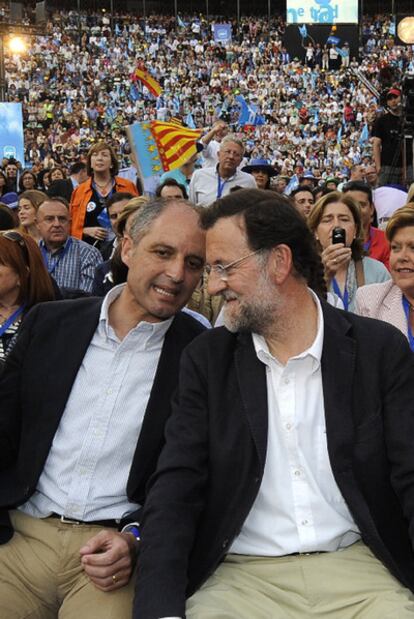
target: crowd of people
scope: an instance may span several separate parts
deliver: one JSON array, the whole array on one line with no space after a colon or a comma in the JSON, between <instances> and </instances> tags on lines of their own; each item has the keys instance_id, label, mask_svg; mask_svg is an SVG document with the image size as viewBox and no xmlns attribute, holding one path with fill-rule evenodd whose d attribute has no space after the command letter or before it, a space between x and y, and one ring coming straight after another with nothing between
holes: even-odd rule
<instances>
[{"instance_id":1,"label":"crowd of people","mask_svg":"<svg viewBox=\"0 0 414 619\"><path fill-rule=\"evenodd\" d=\"M25 160L36 172L59 165L69 166L96 141L103 139L115 148L122 168L130 164L129 147L124 128L133 122L151 119L167 120L172 117L190 118L196 127L207 128L220 118L239 130L245 141L249 157L268 159L281 174L292 175L296 168L308 169L318 176L347 175L353 164L365 161L371 156L369 141L360 137L366 122L370 128L381 104L350 70L356 67L380 91L400 80L402 75L413 68L411 47L393 47L392 24L389 16L365 17L362 31L361 57L358 62L352 57L349 66L321 68L323 46L304 43L302 58L290 58L282 39L286 26L282 17L262 18L242 18L239 24L232 20L232 44L225 46L215 42L210 23L204 18L183 18L179 23L173 17L116 15L112 29L109 14L73 13L57 12L47 25L47 36L35 38L27 54L5 56L9 101L23 101L25 133ZM130 78L140 62L163 87L162 95L155 99L146 88ZM240 108L236 99L239 94L254 107L264 124L239 128ZM310 46L315 49L311 60L305 60Z\"/></svg>"},{"instance_id":2,"label":"crowd of people","mask_svg":"<svg viewBox=\"0 0 414 619\"><path fill-rule=\"evenodd\" d=\"M205 18L116 15L60 12L47 25L48 35L37 38L27 56L6 59L9 100L23 102L26 147L25 165L11 157L2 161L0 185L0 615L5 618L154 619L287 619L368 619L413 617L414 607L414 356L414 194L409 163L390 156L394 149L401 99L400 72L412 70L412 50L395 47L388 17L364 18L361 61L332 59L326 46L307 43L301 59L291 59L283 43L283 18L232 20L233 41L226 47L216 43ZM203 130L192 155L179 167L156 178L150 192L135 170L124 128L135 120L178 118ZM140 61L163 86L158 99L130 77ZM239 94L254 107L260 122L240 126ZM380 102L352 68L385 94Z\"/></svg>"}]
</instances>

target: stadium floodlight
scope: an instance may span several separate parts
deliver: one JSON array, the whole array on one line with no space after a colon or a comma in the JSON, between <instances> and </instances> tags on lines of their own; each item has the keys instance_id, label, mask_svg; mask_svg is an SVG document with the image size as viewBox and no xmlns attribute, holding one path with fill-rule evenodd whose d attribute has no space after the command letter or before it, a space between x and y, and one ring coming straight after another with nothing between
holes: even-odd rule
<instances>
[{"instance_id":1,"label":"stadium floodlight","mask_svg":"<svg viewBox=\"0 0 414 619\"><path fill-rule=\"evenodd\" d=\"M16 54L23 54L27 49L27 44L25 40L20 36L11 36L7 42L7 46L11 53Z\"/></svg>"},{"instance_id":2,"label":"stadium floodlight","mask_svg":"<svg viewBox=\"0 0 414 619\"><path fill-rule=\"evenodd\" d=\"M407 16L400 20L397 26L397 34L399 38L403 43L410 44L414 43L414 16Z\"/></svg>"}]
</instances>

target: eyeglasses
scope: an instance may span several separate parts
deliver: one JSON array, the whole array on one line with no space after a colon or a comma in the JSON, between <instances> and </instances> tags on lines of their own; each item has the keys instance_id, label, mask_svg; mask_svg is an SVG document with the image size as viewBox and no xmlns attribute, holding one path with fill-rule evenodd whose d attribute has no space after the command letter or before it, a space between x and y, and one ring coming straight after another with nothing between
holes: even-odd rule
<instances>
[{"instance_id":1,"label":"eyeglasses","mask_svg":"<svg viewBox=\"0 0 414 619\"><path fill-rule=\"evenodd\" d=\"M258 249L226 265L217 264L213 265L206 264L205 268L208 274L212 273L218 276L222 280L227 281L230 274L230 270L235 267L240 265L244 261L256 254L262 251L262 249Z\"/></svg>"},{"instance_id":2,"label":"eyeglasses","mask_svg":"<svg viewBox=\"0 0 414 619\"><path fill-rule=\"evenodd\" d=\"M23 236L17 231L10 230L8 231L1 231L0 234L2 236L8 240L18 243L22 249L25 256L26 263L29 264L29 259L28 250Z\"/></svg>"}]
</instances>

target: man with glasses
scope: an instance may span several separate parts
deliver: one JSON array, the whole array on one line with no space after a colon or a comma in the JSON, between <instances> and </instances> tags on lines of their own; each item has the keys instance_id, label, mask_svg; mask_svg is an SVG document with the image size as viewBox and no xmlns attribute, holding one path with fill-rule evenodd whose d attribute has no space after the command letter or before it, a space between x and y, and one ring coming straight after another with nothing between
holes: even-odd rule
<instances>
[{"instance_id":1,"label":"man with glasses","mask_svg":"<svg viewBox=\"0 0 414 619\"><path fill-rule=\"evenodd\" d=\"M243 143L237 137L228 134L222 141L218 153L218 162L217 166L203 168L194 172L189 186L189 198L192 203L205 207L209 205L217 199L229 194L233 187L256 188L256 183L252 175L237 169L243 160L244 148Z\"/></svg>"},{"instance_id":2,"label":"man with glasses","mask_svg":"<svg viewBox=\"0 0 414 619\"><path fill-rule=\"evenodd\" d=\"M179 358L184 347L204 329L198 321L180 311L189 299L203 272L206 235L199 225L199 212L186 201L148 201L130 218L128 235L122 241L121 257L128 268L127 282L113 288L103 299L94 298L39 304L27 315L0 380L0 618L65 619L130 619L134 584L131 575L137 555L140 515L148 479L154 470L163 442L164 425L170 413L170 399L177 383Z\"/></svg>"},{"instance_id":3,"label":"man with glasses","mask_svg":"<svg viewBox=\"0 0 414 619\"><path fill-rule=\"evenodd\" d=\"M414 524L414 380L414 360L405 337L387 324L362 318L330 307L322 298L324 290L323 270L311 231L287 199L266 191L240 190L216 202L201 215L206 234L210 293L223 295L225 328L214 329L192 342L182 356L179 386L166 432L166 444L150 483L143 521L143 534L133 619L177 618L280 619L338 619L410 619L414 612L414 556L412 548Z\"/></svg>"}]
</instances>

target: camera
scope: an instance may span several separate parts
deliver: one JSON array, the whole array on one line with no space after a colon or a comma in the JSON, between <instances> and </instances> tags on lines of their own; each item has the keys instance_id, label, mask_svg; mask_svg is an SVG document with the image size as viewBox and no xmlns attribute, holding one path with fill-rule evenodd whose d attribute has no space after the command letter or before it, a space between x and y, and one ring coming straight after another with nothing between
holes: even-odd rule
<instances>
[{"instance_id":1,"label":"camera","mask_svg":"<svg viewBox=\"0 0 414 619\"><path fill-rule=\"evenodd\" d=\"M345 229L339 227L335 227L332 232L332 244L337 244L341 243L345 245L346 243L346 234Z\"/></svg>"}]
</instances>

